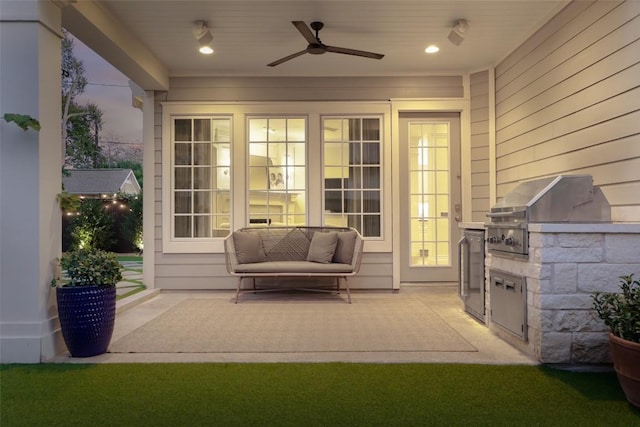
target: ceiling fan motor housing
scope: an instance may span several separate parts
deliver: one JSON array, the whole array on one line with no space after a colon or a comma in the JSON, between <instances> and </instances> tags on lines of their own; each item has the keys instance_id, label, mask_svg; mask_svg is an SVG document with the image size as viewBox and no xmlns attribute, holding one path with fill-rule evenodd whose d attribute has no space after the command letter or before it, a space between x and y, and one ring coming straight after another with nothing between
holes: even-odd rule
<instances>
[{"instance_id":1,"label":"ceiling fan motor housing","mask_svg":"<svg viewBox=\"0 0 640 427\"><path fill-rule=\"evenodd\" d=\"M315 55L322 54L326 53L326 46L322 44L309 44L307 48L307 52Z\"/></svg>"}]
</instances>

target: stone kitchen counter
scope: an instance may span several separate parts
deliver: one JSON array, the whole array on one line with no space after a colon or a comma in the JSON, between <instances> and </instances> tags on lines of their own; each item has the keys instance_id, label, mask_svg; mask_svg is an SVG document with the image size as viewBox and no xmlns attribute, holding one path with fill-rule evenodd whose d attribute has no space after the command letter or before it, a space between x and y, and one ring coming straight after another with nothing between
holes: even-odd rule
<instances>
[{"instance_id":1,"label":"stone kitchen counter","mask_svg":"<svg viewBox=\"0 0 640 427\"><path fill-rule=\"evenodd\" d=\"M610 361L608 341L608 329L593 310L591 294L595 291L619 292L619 277L633 273L640 277L640 223L591 223L587 224L529 223L529 259L524 261L489 255L486 260L487 270L492 269L506 271L526 277L526 299L528 341L519 340L489 322L489 327L513 345L530 354L543 363L606 363ZM488 289L487 305L489 313L491 308L490 286Z\"/></svg>"}]
</instances>

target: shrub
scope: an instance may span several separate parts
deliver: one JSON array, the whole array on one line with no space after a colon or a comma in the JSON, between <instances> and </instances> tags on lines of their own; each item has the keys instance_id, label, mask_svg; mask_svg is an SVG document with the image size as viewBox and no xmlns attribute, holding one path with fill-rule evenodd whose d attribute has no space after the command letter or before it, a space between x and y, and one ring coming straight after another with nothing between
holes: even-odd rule
<instances>
[{"instance_id":1,"label":"shrub","mask_svg":"<svg viewBox=\"0 0 640 427\"><path fill-rule=\"evenodd\" d=\"M60 261L60 266L67 271L69 282L62 286L86 286L93 285L113 287L122 279L121 272L122 268L115 254L97 249L79 249L64 254Z\"/></svg>"},{"instance_id":2,"label":"shrub","mask_svg":"<svg viewBox=\"0 0 640 427\"><path fill-rule=\"evenodd\" d=\"M105 210L102 201L98 199L87 199L82 201L78 210L77 215L71 222L70 227L71 227L72 247L75 249L96 249L109 250L115 242L113 219L110 213Z\"/></svg>"},{"instance_id":3,"label":"shrub","mask_svg":"<svg viewBox=\"0 0 640 427\"><path fill-rule=\"evenodd\" d=\"M122 198L129 205L129 212L123 219L121 225L121 232L127 241L131 243L131 245L139 250L142 249L143 225L143 205L142 194L141 194L134 198Z\"/></svg>"},{"instance_id":4,"label":"shrub","mask_svg":"<svg viewBox=\"0 0 640 427\"><path fill-rule=\"evenodd\" d=\"M606 293L596 292L592 295L594 307L598 315L611 330L613 334L625 340L640 343L640 280L633 280L633 274L626 276L620 276L620 286L623 293Z\"/></svg>"}]
</instances>

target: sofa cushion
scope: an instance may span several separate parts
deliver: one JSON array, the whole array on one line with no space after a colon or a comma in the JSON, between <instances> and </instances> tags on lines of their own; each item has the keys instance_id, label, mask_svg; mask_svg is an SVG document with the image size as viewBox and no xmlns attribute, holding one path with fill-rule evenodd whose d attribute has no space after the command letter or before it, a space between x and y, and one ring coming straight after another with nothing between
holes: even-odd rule
<instances>
[{"instance_id":1,"label":"sofa cushion","mask_svg":"<svg viewBox=\"0 0 640 427\"><path fill-rule=\"evenodd\" d=\"M294 275L298 273L302 276L315 274L348 273L352 273L352 266L348 264L330 263L321 263L305 261L274 261L270 262L254 263L237 265L235 269L235 273L245 273L249 274L254 273L261 274L288 275Z\"/></svg>"},{"instance_id":2,"label":"sofa cushion","mask_svg":"<svg viewBox=\"0 0 640 427\"><path fill-rule=\"evenodd\" d=\"M263 246L261 237L259 233L253 232L235 231L233 234L233 238L236 255L236 258L239 264L258 263L267 261L267 259Z\"/></svg>"},{"instance_id":3,"label":"sofa cushion","mask_svg":"<svg viewBox=\"0 0 640 427\"><path fill-rule=\"evenodd\" d=\"M338 237L338 232L315 232L312 238L306 260L309 261L319 263L331 263L333 258L337 243Z\"/></svg>"},{"instance_id":4,"label":"sofa cushion","mask_svg":"<svg viewBox=\"0 0 640 427\"><path fill-rule=\"evenodd\" d=\"M345 232L338 232L338 238L336 248L333 256L332 263L338 263L351 264L355 248L357 232L355 231L347 231Z\"/></svg>"}]
</instances>

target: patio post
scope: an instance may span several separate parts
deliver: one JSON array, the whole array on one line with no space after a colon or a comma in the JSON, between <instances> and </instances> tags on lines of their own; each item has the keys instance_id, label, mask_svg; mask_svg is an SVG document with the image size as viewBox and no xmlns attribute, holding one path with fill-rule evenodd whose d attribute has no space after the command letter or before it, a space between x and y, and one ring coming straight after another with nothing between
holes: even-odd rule
<instances>
[{"instance_id":1,"label":"patio post","mask_svg":"<svg viewBox=\"0 0 640 427\"><path fill-rule=\"evenodd\" d=\"M59 256L61 248L61 216L55 196L61 191L61 121L60 116L61 94L61 17L60 8L51 1L3 1L0 8L0 115L7 113L27 114L38 119L42 128L40 132L31 130L24 131L14 124L0 121L0 363L37 363L51 358L62 348L55 306L55 291L48 285L53 276L52 260Z\"/></svg>"}]
</instances>

